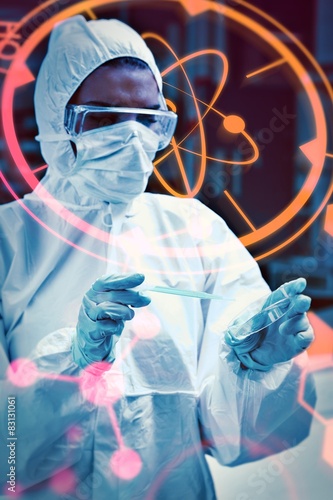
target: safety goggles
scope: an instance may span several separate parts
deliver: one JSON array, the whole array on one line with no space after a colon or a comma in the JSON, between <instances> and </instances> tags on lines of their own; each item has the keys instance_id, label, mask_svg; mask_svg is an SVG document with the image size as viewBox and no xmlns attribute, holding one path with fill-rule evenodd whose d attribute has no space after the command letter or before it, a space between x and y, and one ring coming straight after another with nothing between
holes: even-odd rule
<instances>
[{"instance_id":1,"label":"safety goggles","mask_svg":"<svg viewBox=\"0 0 333 500\"><path fill-rule=\"evenodd\" d=\"M86 105L73 105L71 104L66 106L65 115L65 128L67 133L73 137L81 136L85 132L109 126L125 121L131 120L139 122L147 127L157 134L159 138L158 150L161 150L168 146L173 136L177 122L177 116L174 112L166 110L158 110L139 108L115 107L92 106Z\"/></svg>"}]
</instances>

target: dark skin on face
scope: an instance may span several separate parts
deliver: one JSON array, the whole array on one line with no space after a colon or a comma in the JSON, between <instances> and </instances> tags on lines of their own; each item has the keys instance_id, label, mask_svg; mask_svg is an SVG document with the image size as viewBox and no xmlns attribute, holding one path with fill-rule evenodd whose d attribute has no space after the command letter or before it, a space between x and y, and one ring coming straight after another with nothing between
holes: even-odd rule
<instances>
[{"instance_id":1,"label":"dark skin on face","mask_svg":"<svg viewBox=\"0 0 333 500\"><path fill-rule=\"evenodd\" d=\"M98 68L87 77L73 96L70 102L72 104L76 104L98 106L125 107L130 107L154 109L159 109L159 93L157 84L151 71L147 69L134 68L130 66L124 67L114 67L102 66Z\"/></svg>"}]
</instances>

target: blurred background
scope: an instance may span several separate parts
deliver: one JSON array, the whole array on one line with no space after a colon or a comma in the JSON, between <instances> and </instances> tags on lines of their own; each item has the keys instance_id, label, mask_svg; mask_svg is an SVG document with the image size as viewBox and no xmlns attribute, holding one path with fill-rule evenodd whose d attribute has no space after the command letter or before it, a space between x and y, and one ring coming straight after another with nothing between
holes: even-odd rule
<instances>
[{"instance_id":1,"label":"blurred background","mask_svg":"<svg viewBox=\"0 0 333 500\"><path fill-rule=\"evenodd\" d=\"M46 171L35 137L37 133L33 107L34 80L47 49L49 28L44 27L67 15L81 14L88 19L115 17L129 24L144 36L154 53L163 76L165 94L169 107L179 114L179 122L173 144L156 158L155 170L148 187L150 191L197 198L224 218L258 261L264 275L272 289L295 277L304 276L308 283L307 292L313 299L310 317L316 332L316 341L310 350L312 367L318 386L318 401L311 436L293 451L233 469L220 468L210 459L219 498L240 500L275 498L330 499L333 493L333 214L332 183L333 145L332 137L333 25L333 4L331 0L267 0L212 2L208 11L208 3L192 1L110 1L82 2L66 0L48 1L17 0L13 4L2 2L0 9L0 86L4 88L11 64L30 40L35 40L24 61L33 78L16 82L12 108L16 135L26 166L18 165L12 155L13 145L6 132L8 115L3 116L0 142L1 170L12 191L0 183L1 204L31 191L31 175L38 181ZM313 141L327 135L325 151L316 148ZM294 200L299 199L300 193L306 194L304 201L295 207ZM312 95L318 96L319 104L313 106ZM318 126L321 117L323 126Z\"/></svg>"}]
</instances>

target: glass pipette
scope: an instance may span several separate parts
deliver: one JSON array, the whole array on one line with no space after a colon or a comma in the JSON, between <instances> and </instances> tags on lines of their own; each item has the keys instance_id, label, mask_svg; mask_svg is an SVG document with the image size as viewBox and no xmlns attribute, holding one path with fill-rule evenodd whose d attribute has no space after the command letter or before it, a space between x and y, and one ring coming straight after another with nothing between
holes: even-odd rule
<instances>
[{"instance_id":1,"label":"glass pipette","mask_svg":"<svg viewBox=\"0 0 333 500\"><path fill-rule=\"evenodd\" d=\"M155 292L168 294L195 298L212 300L210 299L229 301L233 301L236 299L231 299L217 294L213 294L205 292L200 291L179 289L178 288L161 286L156 286L148 283L146 284L142 284L137 287L133 288L134 290Z\"/></svg>"}]
</instances>

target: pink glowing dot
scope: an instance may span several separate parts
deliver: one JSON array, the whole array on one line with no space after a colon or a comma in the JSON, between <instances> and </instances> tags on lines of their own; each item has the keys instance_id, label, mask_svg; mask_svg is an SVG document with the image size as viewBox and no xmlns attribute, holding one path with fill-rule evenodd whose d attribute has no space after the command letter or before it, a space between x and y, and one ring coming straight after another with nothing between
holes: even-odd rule
<instances>
[{"instance_id":1,"label":"pink glowing dot","mask_svg":"<svg viewBox=\"0 0 333 500\"><path fill-rule=\"evenodd\" d=\"M9 484L11 483L7 483L7 485L3 487L3 492L6 498L13 498L18 499L23 498L22 494L23 490L23 488L17 481L14 487ZM14 488L10 490L8 488Z\"/></svg>"},{"instance_id":2,"label":"pink glowing dot","mask_svg":"<svg viewBox=\"0 0 333 500\"><path fill-rule=\"evenodd\" d=\"M324 438L324 442L322 454L324 460L333 468L333 422L332 420L326 427Z\"/></svg>"},{"instance_id":3,"label":"pink glowing dot","mask_svg":"<svg viewBox=\"0 0 333 500\"><path fill-rule=\"evenodd\" d=\"M161 325L160 321L156 315L152 313L147 310L142 310L137 312L132 322L134 331L136 336L141 339L150 339L154 337L159 333L161 329Z\"/></svg>"},{"instance_id":4,"label":"pink glowing dot","mask_svg":"<svg viewBox=\"0 0 333 500\"><path fill-rule=\"evenodd\" d=\"M80 385L81 392L87 400L99 406L105 406L118 400L124 393L124 381L122 372L118 371L114 366L108 363L97 363L90 366L85 369L81 376Z\"/></svg>"},{"instance_id":5,"label":"pink glowing dot","mask_svg":"<svg viewBox=\"0 0 333 500\"><path fill-rule=\"evenodd\" d=\"M68 429L66 434L69 442L73 443L81 441L83 434L83 430L78 426L73 426Z\"/></svg>"},{"instance_id":6,"label":"pink glowing dot","mask_svg":"<svg viewBox=\"0 0 333 500\"><path fill-rule=\"evenodd\" d=\"M110 370L112 368L112 364L109 363L104 361L100 361L102 362L96 362L86 367L85 371L94 375L100 375L105 372Z\"/></svg>"},{"instance_id":7,"label":"pink glowing dot","mask_svg":"<svg viewBox=\"0 0 333 500\"><path fill-rule=\"evenodd\" d=\"M131 449L123 447L116 451L112 456L110 462L110 466L113 473L120 478L126 480L130 480L135 478L140 472L142 467L142 463L141 458L138 453Z\"/></svg>"},{"instance_id":8,"label":"pink glowing dot","mask_svg":"<svg viewBox=\"0 0 333 500\"><path fill-rule=\"evenodd\" d=\"M101 374L97 375L93 374L85 369L81 376L79 385L81 392L85 399L89 401L98 406L108 405L109 399L107 392L107 386L106 381L102 378Z\"/></svg>"},{"instance_id":9,"label":"pink glowing dot","mask_svg":"<svg viewBox=\"0 0 333 500\"><path fill-rule=\"evenodd\" d=\"M66 469L58 472L53 475L50 480L49 483L50 488L54 490L57 493L62 494L69 493L73 491L77 483L77 479L72 469Z\"/></svg>"},{"instance_id":10,"label":"pink glowing dot","mask_svg":"<svg viewBox=\"0 0 333 500\"><path fill-rule=\"evenodd\" d=\"M38 370L36 366L33 362L28 359L23 358L19 358L11 362L7 370L7 377L10 382L14 385L21 387L27 387L35 383L39 376Z\"/></svg>"}]
</instances>

